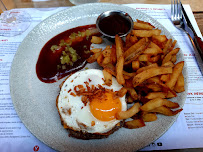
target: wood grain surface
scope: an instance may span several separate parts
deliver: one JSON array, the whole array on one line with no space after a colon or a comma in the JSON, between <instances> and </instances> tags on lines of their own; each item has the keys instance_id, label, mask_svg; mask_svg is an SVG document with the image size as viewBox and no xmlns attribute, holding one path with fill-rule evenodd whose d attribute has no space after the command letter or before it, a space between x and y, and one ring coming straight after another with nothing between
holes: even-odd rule
<instances>
[{"instance_id":1,"label":"wood grain surface","mask_svg":"<svg viewBox=\"0 0 203 152\"><path fill-rule=\"evenodd\" d=\"M69 0L49 0L42 2L44 1L30 0L2 0L5 4L7 8L7 9L18 8L29 8L36 7L34 8L51 7L68 6L72 6L74 5L70 3ZM203 34L203 0L182 0L180 1L184 4L189 4L192 10L198 25L202 34ZM100 2L110 3L121 4L135 3L152 4L170 4L171 2L171 0L100 0Z\"/></svg>"}]
</instances>

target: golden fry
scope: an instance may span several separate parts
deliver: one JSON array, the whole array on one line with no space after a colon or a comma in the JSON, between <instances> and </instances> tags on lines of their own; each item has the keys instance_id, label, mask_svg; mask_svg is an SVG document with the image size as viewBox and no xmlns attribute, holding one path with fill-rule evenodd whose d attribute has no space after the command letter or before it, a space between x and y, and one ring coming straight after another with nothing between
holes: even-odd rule
<instances>
[{"instance_id":1,"label":"golden fry","mask_svg":"<svg viewBox=\"0 0 203 152\"><path fill-rule=\"evenodd\" d=\"M148 69L158 67L157 63L155 63L150 65L149 65L138 69L136 72L137 74L142 72Z\"/></svg>"},{"instance_id":2,"label":"golden fry","mask_svg":"<svg viewBox=\"0 0 203 152\"><path fill-rule=\"evenodd\" d=\"M144 121L141 119L137 119L133 120L125 122L124 127L130 129L134 129L144 127L145 125Z\"/></svg>"},{"instance_id":3,"label":"golden fry","mask_svg":"<svg viewBox=\"0 0 203 152\"><path fill-rule=\"evenodd\" d=\"M177 110L173 111L169 108L164 106L160 106L162 107L159 107L150 111L150 112L154 112L168 116L173 116L177 114L183 110L182 108Z\"/></svg>"},{"instance_id":4,"label":"golden fry","mask_svg":"<svg viewBox=\"0 0 203 152\"><path fill-rule=\"evenodd\" d=\"M147 79L148 79L155 76L159 75L164 74L172 73L172 67L157 67L155 68L151 68L144 71L140 73L135 76L134 75L133 82L133 86L135 87L137 86Z\"/></svg>"},{"instance_id":5,"label":"golden fry","mask_svg":"<svg viewBox=\"0 0 203 152\"><path fill-rule=\"evenodd\" d=\"M131 97L135 100L139 99L138 98L138 97L137 93L134 88L128 88L126 87L127 90Z\"/></svg>"},{"instance_id":6,"label":"golden fry","mask_svg":"<svg viewBox=\"0 0 203 152\"><path fill-rule=\"evenodd\" d=\"M172 39L168 39L168 40L163 49L164 56L165 55L169 52L168 51L172 44Z\"/></svg>"},{"instance_id":7,"label":"golden fry","mask_svg":"<svg viewBox=\"0 0 203 152\"><path fill-rule=\"evenodd\" d=\"M101 37L93 36L92 35L91 43L97 44L101 44L103 40L102 39Z\"/></svg>"},{"instance_id":8,"label":"golden fry","mask_svg":"<svg viewBox=\"0 0 203 152\"><path fill-rule=\"evenodd\" d=\"M117 113L116 117L118 120L127 119L131 117L140 111L140 109L139 109L141 105L139 104L141 103L135 103L131 108L126 111L122 111L118 113Z\"/></svg>"},{"instance_id":9,"label":"golden fry","mask_svg":"<svg viewBox=\"0 0 203 152\"><path fill-rule=\"evenodd\" d=\"M151 25L143 23L134 22L134 26L133 29L142 30L152 30L154 27Z\"/></svg>"},{"instance_id":10,"label":"golden fry","mask_svg":"<svg viewBox=\"0 0 203 152\"><path fill-rule=\"evenodd\" d=\"M98 52L94 54L87 59L88 64L89 63L92 63L96 61L99 56L100 56L101 52Z\"/></svg>"},{"instance_id":11,"label":"golden fry","mask_svg":"<svg viewBox=\"0 0 203 152\"><path fill-rule=\"evenodd\" d=\"M123 97L127 92L127 89L123 87L123 88L120 89L117 93L117 94L119 97Z\"/></svg>"},{"instance_id":12,"label":"golden fry","mask_svg":"<svg viewBox=\"0 0 203 152\"><path fill-rule=\"evenodd\" d=\"M143 121L146 122L151 122L157 120L157 116L156 113L145 113L147 114L143 114L142 117Z\"/></svg>"},{"instance_id":13,"label":"golden fry","mask_svg":"<svg viewBox=\"0 0 203 152\"><path fill-rule=\"evenodd\" d=\"M102 51L102 49L100 48L96 48L89 50L93 53L97 53Z\"/></svg>"},{"instance_id":14,"label":"golden fry","mask_svg":"<svg viewBox=\"0 0 203 152\"><path fill-rule=\"evenodd\" d=\"M104 81L107 86L111 86L112 84L112 76L105 68L103 71L104 79Z\"/></svg>"},{"instance_id":15,"label":"golden fry","mask_svg":"<svg viewBox=\"0 0 203 152\"><path fill-rule=\"evenodd\" d=\"M137 60L132 62L132 67L133 71L137 71L135 70L139 69L140 65L140 62Z\"/></svg>"},{"instance_id":16,"label":"golden fry","mask_svg":"<svg viewBox=\"0 0 203 152\"><path fill-rule=\"evenodd\" d=\"M151 92L146 95L148 96L145 96L145 98L150 99L154 99L159 97L162 98L171 98L175 97L175 95L169 91L168 93L162 92Z\"/></svg>"},{"instance_id":17,"label":"golden fry","mask_svg":"<svg viewBox=\"0 0 203 152\"><path fill-rule=\"evenodd\" d=\"M138 37L152 37L154 35L160 35L161 31L162 30L156 29L152 29L154 30L132 30L133 35L137 36Z\"/></svg>"},{"instance_id":18,"label":"golden fry","mask_svg":"<svg viewBox=\"0 0 203 152\"><path fill-rule=\"evenodd\" d=\"M171 60L173 55L175 55L179 52L180 48L177 48L173 50L166 55L163 59L162 64L163 64Z\"/></svg>"},{"instance_id":19,"label":"golden fry","mask_svg":"<svg viewBox=\"0 0 203 152\"><path fill-rule=\"evenodd\" d=\"M176 83L178 78L182 71L184 65L184 61L182 61L178 63L174 66L173 71L173 73L171 75L170 80L166 82L166 85L171 89L173 89Z\"/></svg>"},{"instance_id":20,"label":"golden fry","mask_svg":"<svg viewBox=\"0 0 203 152\"><path fill-rule=\"evenodd\" d=\"M185 91L184 86L184 77L182 73L179 75L179 76L175 85L174 90L178 93Z\"/></svg>"}]
</instances>

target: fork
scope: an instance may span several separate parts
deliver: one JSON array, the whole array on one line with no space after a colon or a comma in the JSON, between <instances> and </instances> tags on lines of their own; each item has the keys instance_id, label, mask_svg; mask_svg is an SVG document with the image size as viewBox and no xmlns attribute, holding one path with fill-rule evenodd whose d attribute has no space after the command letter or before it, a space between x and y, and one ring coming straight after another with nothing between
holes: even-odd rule
<instances>
[{"instance_id":1,"label":"fork","mask_svg":"<svg viewBox=\"0 0 203 152\"><path fill-rule=\"evenodd\" d=\"M171 19L174 25L179 29L185 32L188 36L191 42L194 49L196 59L198 63L200 70L203 76L203 41L202 43L201 38L198 37L185 11L183 6L182 5L181 0L171 0Z\"/></svg>"}]
</instances>

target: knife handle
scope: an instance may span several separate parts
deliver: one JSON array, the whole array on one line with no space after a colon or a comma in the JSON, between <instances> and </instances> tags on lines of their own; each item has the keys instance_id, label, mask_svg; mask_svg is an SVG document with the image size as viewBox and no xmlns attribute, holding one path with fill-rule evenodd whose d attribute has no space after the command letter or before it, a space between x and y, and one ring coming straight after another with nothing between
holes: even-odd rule
<instances>
[{"instance_id":1,"label":"knife handle","mask_svg":"<svg viewBox=\"0 0 203 152\"><path fill-rule=\"evenodd\" d=\"M203 42L200 37L196 36L194 38L194 42L198 52L199 52L199 54L202 60L202 65L203 63Z\"/></svg>"}]
</instances>

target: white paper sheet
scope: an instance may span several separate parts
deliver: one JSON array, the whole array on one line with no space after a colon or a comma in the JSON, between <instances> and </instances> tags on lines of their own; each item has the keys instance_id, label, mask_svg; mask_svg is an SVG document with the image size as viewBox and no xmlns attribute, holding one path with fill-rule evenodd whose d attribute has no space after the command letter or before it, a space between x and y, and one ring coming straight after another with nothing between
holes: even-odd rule
<instances>
[{"instance_id":1,"label":"white paper sheet","mask_svg":"<svg viewBox=\"0 0 203 152\"><path fill-rule=\"evenodd\" d=\"M169 130L165 134L148 146L141 150L158 150L173 149L194 148L203 147L203 78L200 72L195 59L191 44L186 34L180 31L173 26L170 20L170 5L158 5L136 4L127 4L125 5L144 12L156 19L163 25L168 29L170 29L170 33L177 39L180 46L183 51L188 68L189 76L189 86L187 99L182 111L177 120ZM18 117L13 107L9 91L9 75L11 63L19 45L28 33L30 31L40 22L49 16L61 10L65 9L65 7L61 8L54 8L42 9L30 8L22 9L29 13L32 18L32 22L30 26L27 31L18 36L12 37L4 37L0 36L0 151L3 152L22 151L20 152L35 151L48 152L55 151L44 144L31 134L26 128ZM189 5L184 5L186 11L189 16L198 35L202 37L193 15L191 9ZM1 26L0 30L3 29Z\"/></svg>"}]
</instances>

